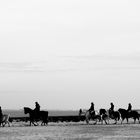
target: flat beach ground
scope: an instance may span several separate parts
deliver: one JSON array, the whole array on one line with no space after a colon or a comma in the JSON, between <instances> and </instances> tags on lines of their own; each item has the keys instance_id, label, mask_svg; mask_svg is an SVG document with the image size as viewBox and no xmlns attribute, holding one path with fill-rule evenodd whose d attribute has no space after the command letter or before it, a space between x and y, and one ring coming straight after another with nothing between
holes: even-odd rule
<instances>
[{"instance_id":1,"label":"flat beach ground","mask_svg":"<svg viewBox=\"0 0 140 140\"><path fill-rule=\"evenodd\" d=\"M135 139L139 140L140 138L140 124L122 124L113 125L115 124L103 125L99 124L95 125L88 125L82 122L83 123L51 123L47 125L49 126L28 126L28 124L24 122L18 122L17 124L15 123L16 124L13 123L11 127L1 127L0 130L0 140L79 140L77 139L82 140L106 140L110 139L111 140L128 140Z\"/></svg>"}]
</instances>

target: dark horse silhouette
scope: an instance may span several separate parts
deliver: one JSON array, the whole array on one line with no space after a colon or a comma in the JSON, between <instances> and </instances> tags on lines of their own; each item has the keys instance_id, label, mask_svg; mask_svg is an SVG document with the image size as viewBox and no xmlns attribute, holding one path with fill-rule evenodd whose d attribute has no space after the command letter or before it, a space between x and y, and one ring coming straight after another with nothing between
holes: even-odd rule
<instances>
[{"instance_id":1,"label":"dark horse silhouette","mask_svg":"<svg viewBox=\"0 0 140 140\"><path fill-rule=\"evenodd\" d=\"M109 118L116 120L115 121L114 125L115 124L117 124L117 121L121 120L120 119L120 115L119 111L110 110L112 111L108 110L109 114Z\"/></svg>"},{"instance_id":2,"label":"dark horse silhouette","mask_svg":"<svg viewBox=\"0 0 140 140\"><path fill-rule=\"evenodd\" d=\"M122 121L121 120L121 125L122 123L126 118L128 124L128 122L129 118L133 118L134 119L134 123L135 123L137 118L140 124L139 116L140 118L140 114L136 111L135 110L129 111L125 109L121 108L120 107L118 111L120 112Z\"/></svg>"},{"instance_id":3,"label":"dark horse silhouette","mask_svg":"<svg viewBox=\"0 0 140 140\"><path fill-rule=\"evenodd\" d=\"M107 125L107 120L109 124L109 119L114 119L115 121L115 123L116 125L118 120L119 122L120 118L120 113L117 111L112 111L104 109L100 109L99 112L100 116L101 115L102 122L103 124L103 119Z\"/></svg>"},{"instance_id":4,"label":"dark horse silhouette","mask_svg":"<svg viewBox=\"0 0 140 140\"><path fill-rule=\"evenodd\" d=\"M103 122L104 120L107 125L109 122L109 115L108 115L106 110L102 108L99 110L100 117L101 115L101 121L103 125ZM107 122L108 122L108 123L107 124Z\"/></svg>"},{"instance_id":5,"label":"dark horse silhouette","mask_svg":"<svg viewBox=\"0 0 140 140\"><path fill-rule=\"evenodd\" d=\"M37 112L34 110L33 110L28 107L24 107L24 112L25 114L29 114L30 125L30 127L32 123L34 126L38 125L37 122L41 120L42 121L41 125L47 125L48 123L48 111L41 111Z\"/></svg>"}]
</instances>

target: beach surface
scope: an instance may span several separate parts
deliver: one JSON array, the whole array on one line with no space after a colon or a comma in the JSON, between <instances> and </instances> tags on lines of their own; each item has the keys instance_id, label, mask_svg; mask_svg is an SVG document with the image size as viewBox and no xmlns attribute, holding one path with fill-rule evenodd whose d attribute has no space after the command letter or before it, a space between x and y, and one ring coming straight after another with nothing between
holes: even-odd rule
<instances>
[{"instance_id":1,"label":"beach surface","mask_svg":"<svg viewBox=\"0 0 140 140\"><path fill-rule=\"evenodd\" d=\"M29 126L29 124L24 122L15 122L11 124L11 127L6 126L0 128L0 140L82 140L95 140L93 139L102 140L123 140L140 139L140 124L122 124L113 125L115 124L103 125L99 124L95 125L92 124L88 125L83 122L73 123L74 122L64 123L51 123L47 125L49 126Z\"/></svg>"}]
</instances>

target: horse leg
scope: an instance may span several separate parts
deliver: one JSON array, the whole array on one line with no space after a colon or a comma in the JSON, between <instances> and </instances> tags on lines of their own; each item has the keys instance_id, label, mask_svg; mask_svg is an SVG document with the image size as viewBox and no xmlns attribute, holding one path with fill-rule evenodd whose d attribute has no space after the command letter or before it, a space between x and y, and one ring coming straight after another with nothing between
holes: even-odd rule
<instances>
[{"instance_id":1,"label":"horse leg","mask_svg":"<svg viewBox=\"0 0 140 140\"><path fill-rule=\"evenodd\" d=\"M103 124L103 118L102 114L100 118L101 124Z\"/></svg>"},{"instance_id":2,"label":"horse leg","mask_svg":"<svg viewBox=\"0 0 140 140\"><path fill-rule=\"evenodd\" d=\"M47 126L48 125L48 121L46 121L48 120L44 121L44 127L46 125Z\"/></svg>"},{"instance_id":3,"label":"horse leg","mask_svg":"<svg viewBox=\"0 0 140 140\"><path fill-rule=\"evenodd\" d=\"M138 123L139 121L139 117L135 118L138 119Z\"/></svg>"},{"instance_id":4,"label":"horse leg","mask_svg":"<svg viewBox=\"0 0 140 140\"><path fill-rule=\"evenodd\" d=\"M137 117L139 124L140 122L139 117L138 115L138 119Z\"/></svg>"},{"instance_id":5,"label":"horse leg","mask_svg":"<svg viewBox=\"0 0 140 140\"><path fill-rule=\"evenodd\" d=\"M7 123L9 128L10 127L10 123L8 119L5 123L5 126Z\"/></svg>"},{"instance_id":6,"label":"horse leg","mask_svg":"<svg viewBox=\"0 0 140 140\"><path fill-rule=\"evenodd\" d=\"M47 122L43 122L45 127L46 125L47 127Z\"/></svg>"},{"instance_id":7,"label":"horse leg","mask_svg":"<svg viewBox=\"0 0 140 140\"><path fill-rule=\"evenodd\" d=\"M32 123L34 126L37 126L39 124L35 120L30 120L30 127ZM36 123L35 123L36 122ZM37 124L36 123L37 123Z\"/></svg>"},{"instance_id":8,"label":"horse leg","mask_svg":"<svg viewBox=\"0 0 140 140\"><path fill-rule=\"evenodd\" d=\"M136 118L134 118L134 125L136 121Z\"/></svg>"},{"instance_id":9,"label":"horse leg","mask_svg":"<svg viewBox=\"0 0 140 140\"><path fill-rule=\"evenodd\" d=\"M109 118L107 118L108 122L109 125Z\"/></svg>"},{"instance_id":10,"label":"horse leg","mask_svg":"<svg viewBox=\"0 0 140 140\"><path fill-rule=\"evenodd\" d=\"M108 124L110 124L109 123L109 119L108 122L108 123L107 122L106 120L108 119L105 119L104 118L105 124Z\"/></svg>"},{"instance_id":11,"label":"horse leg","mask_svg":"<svg viewBox=\"0 0 140 140\"><path fill-rule=\"evenodd\" d=\"M6 123L4 122L3 121L2 126L5 127Z\"/></svg>"},{"instance_id":12,"label":"horse leg","mask_svg":"<svg viewBox=\"0 0 140 140\"><path fill-rule=\"evenodd\" d=\"M99 123L101 120L101 116L98 116Z\"/></svg>"},{"instance_id":13,"label":"horse leg","mask_svg":"<svg viewBox=\"0 0 140 140\"><path fill-rule=\"evenodd\" d=\"M32 121L30 121L30 127L32 125Z\"/></svg>"},{"instance_id":14,"label":"horse leg","mask_svg":"<svg viewBox=\"0 0 140 140\"><path fill-rule=\"evenodd\" d=\"M86 123L89 124L89 120L87 119L86 118Z\"/></svg>"},{"instance_id":15,"label":"horse leg","mask_svg":"<svg viewBox=\"0 0 140 140\"><path fill-rule=\"evenodd\" d=\"M11 122L7 121L9 127L10 127L10 123Z\"/></svg>"},{"instance_id":16,"label":"horse leg","mask_svg":"<svg viewBox=\"0 0 140 140\"><path fill-rule=\"evenodd\" d=\"M124 120L124 118L122 118L121 123L121 125Z\"/></svg>"},{"instance_id":17,"label":"horse leg","mask_svg":"<svg viewBox=\"0 0 140 140\"><path fill-rule=\"evenodd\" d=\"M94 120L96 120L94 124L94 125L97 124L98 119L100 122L100 118L97 116L98 117Z\"/></svg>"},{"instance_id":18,"label":"horse leg","mask_svg":"<svg viewBox=\"0 0 140 140\"><path fill-rule=\"evenodd\" d=\"M37 121L36 123L37 127L39 124Z\"/></svg>"},{"instance_id":19,"label":"horse leg","mask_svg":"<svg viewBox=\"0 0 140 140\"><path fill-rule=\"evenodd\" d=\"M48 125L48 118L46 121L46 125Z\"/></svg>"},{"instance_id":20,"label":"horse leg","mask_svg":"<svg viewBox=\"0 0 140 140\"><path fill-rule=\"evenodd\" d=\"M103 124L103 120L107 125L106 118L104 116L101 116L101 124Z\"/></svg>"},{"instance_id":21,"label":"horse leg","mask_svg":"<svg viewBox=\"0 0 140 140\"><path fill-rule=\"evenodd\" d=\"M38 125L33 122L31 123L35 126L36 126Z\"/></svg>"},{"instance_id":22,"label":"horse leg","mask_svg":"<svg viewBox=\"0 0 140 140\"><path fill-rule=\"evenodd\" d=\"M89 124L89 119L90 118L86 117L86 123Z\"/></svg>"},{"instance_id":23,"label":"horse leg","mask_svg":"<svg viewBox=\"0 0 140 140\"><path fill-rule=\"evenodd\" d=\"M43 122L42 120L41 126L43 126Z\"/></svg>"},{"instance_id":24,"label":"horse leg","mask_svg":"<svg viewBox=\"0 0 140 140\"><path fill-rule=\"evenodd\" d=\"M101 124L103 125L103 120L101 120Z\"/></svg>"},{"instance_id":25,"label":"horse leg","mask_svg":"<svg viewBox=\"0 0 140 140\"><path fill-rule=\"evenodd\" d=\"M129 123L128 120L128 118L126 118L127 122L127 125Z\"/></svg>"},{"instance_id":26,"label":"horse leg","mask_svg":"<svg viewBox=\"0 0 140 140\"><path fill-rule=\"evenodd\" d=\"M46 123L43 121L42 120L41 126L43 126L44 124L44 127Z\"/></svg>"},{"instance_id":27,"label":"horse leg","mask_svg":"<svg viewBox=\"0 0 140 140\"><path fill-rule=\"evenodd\" d=\"M86 123L89 124L89 118L90 120L89 116L86 116Z\"/></svg>"},{"instance_id":28,"label":"horse leg","mask_svg":"<svg viewBox=\"0 0 140 140\"><path fill-rule=\"evenodd\" d=\"M137 115L136 119L138 120L139 123L139 117Z\"/></svg>"},{"instance_id":29,"label":"horse leg","mask_svg":"<svg viewBox=\"0 0 140 140\"><path fill-rule=\"evenodd\" d=\"M117 119L116 117L114 125L115 124L117 124Z\"/></svg>"},{"instance_id":30,"label":"horse leg","mask_svg":"<svg viewBox=\"0 0 140 140\"><path fill-rule=\"evenodd\" d=\"M97 119L95 123L94 124L94 125L97 124Z\"/></svg>"},{"instance_id":31,"label":"horse leg","mask_svg":"<svg viewBox=\"0 0 140 140\"><path fill-rule=\"evenodd\" d=\"M33 122L32 122L34 126L38 126L39 125L36 121L36 124Z\"/></svg>"},{"instance_id":32,"label":"horse leg","mask_svg":"<svg viewBox=\"0 0 140 140\"><path fill-rule=\"evenodd\" d=\"M41 125L42 127L44 123L42 121Z\"/></svg>"}]
</instances>

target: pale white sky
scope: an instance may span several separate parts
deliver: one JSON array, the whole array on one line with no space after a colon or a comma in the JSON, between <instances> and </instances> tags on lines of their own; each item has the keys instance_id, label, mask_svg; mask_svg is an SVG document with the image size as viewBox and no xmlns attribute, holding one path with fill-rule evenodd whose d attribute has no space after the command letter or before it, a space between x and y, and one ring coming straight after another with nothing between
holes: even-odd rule
<instances>
[{"instance_id":1,"label":"pale white sky","mask_svg":"<svg viewBox=\"0 0 140 140\"><path fill-rule=\"evenodd\" d=\"M91 102L95 102L95 109L110 107L110 102L114 102L116 109L120 107L126 108L130 101L132 104L133 108L140 108L140 85L140 26L140 0L115 0L69 0L43 0L42 1L36 0L11 0L0 1L0 104L2 108L11 109L22 109L25 105L34 108L34 102L37 101L40 103L42 109L70 109L89 108Z\"/></svg>"}]
</instances>

